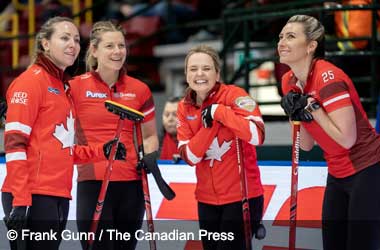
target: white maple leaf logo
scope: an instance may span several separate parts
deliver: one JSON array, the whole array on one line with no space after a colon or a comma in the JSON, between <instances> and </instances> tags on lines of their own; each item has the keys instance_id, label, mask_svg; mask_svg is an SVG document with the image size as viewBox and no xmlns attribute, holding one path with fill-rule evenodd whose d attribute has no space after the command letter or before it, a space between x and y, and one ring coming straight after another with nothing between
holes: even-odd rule
<instances>
[{"instance_id":1,"label":"white maple leaf logo","mask_svg":"<svg viewBox=\"0 0 380 250\"><path fill-rule=\"evenodd\" d=\"M56 125L55 128L54 137L58 139L62 144L62 148L64 149L69 147L70 149L70 153L72 156L73 150L75 132L74 127L74 122L75 120L72 115L72 113L70 110L70 115L67 119L66 124L67 130L62 122L60 125Z\"/></svg>"},{"instance_id":2,"label":"white maple leaf logo","mask_svg":"<svg viewBox=\"0 0 380 250\"><path fill-rule=\"evenodd\" d=\"M210 163L210 167L213 167L214 160L220 161L222 160L222 156L231 148L230 144L231 146L232 141L226 142L225 140L223 143L220 147L218 141L216 136L206 153L206 157L205 160L211 160Z\"/></svg>"}]
</instances>

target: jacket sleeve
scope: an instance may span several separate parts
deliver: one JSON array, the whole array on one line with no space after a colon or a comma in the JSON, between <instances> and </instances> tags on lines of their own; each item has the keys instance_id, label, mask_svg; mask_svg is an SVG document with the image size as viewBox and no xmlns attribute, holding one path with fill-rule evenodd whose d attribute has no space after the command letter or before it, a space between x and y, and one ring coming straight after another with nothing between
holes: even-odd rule
<instances>
[{"instance_id":1,"label":"jacket sleeve","mask_svg":"<svg viewBox=\"0 0 380 250\"><path fill-rule=\"evenodd\" d=\"M83 164L91 162L97 162L107 160L104 154L103 149L103 144L97 144L95 145L90 145L86 146L78 145L74 145L74 164Z\"/></svg>"},{"instance_id":2,"label":"jacket sleeve","mask_svg":"<svg viewBox=\"0 0 380 250\"><path fill-rule=\"evenodd\" d=\"M30 136L33 130L33 126L38 116L39 109L44 97L40 88L32 79L25 80L27 79L20 77L14 81L7 91L7 100L8 108L5 129L4 143L6 155L7 176L7 180L13 196L13 206L28 206L32 205L31 190L28 183L30 166L27 164L28 156L26 149L29 142Z\"/></svg>"},{"instance_id":3,"label":"jacket sleeve","mask_svg":"<svg viewBox=\"0 0 380 250\"><path fill-rule=\"evenodd\" d=\"M200 162L203 158L205 154L218 132L220 125L216 121L211 128L204 128L201 123L200 111L197 117L199 124L199 131L193 132L190 126L185 118L184 107L182 102L178 104L177 116L178 120L177 131L178 145L179 153L182 159L187 163L192 166L193 166Z\"/></svg>"},{"instance_id":4,"label":"jacket sleeve","mask_svg":"<svg viewBox=\"0 0 380 250\"><path fill-rule=\"evenodd\" d=\"M218 104L213 115L215 121L218 121L230 129L239 138L253 145L261 145L264 141L265 136L264 123L262 118L261 113L257 104L244 90L238 87L232 87L227 95L225 104Z\"/></svg>"}]
</instances>

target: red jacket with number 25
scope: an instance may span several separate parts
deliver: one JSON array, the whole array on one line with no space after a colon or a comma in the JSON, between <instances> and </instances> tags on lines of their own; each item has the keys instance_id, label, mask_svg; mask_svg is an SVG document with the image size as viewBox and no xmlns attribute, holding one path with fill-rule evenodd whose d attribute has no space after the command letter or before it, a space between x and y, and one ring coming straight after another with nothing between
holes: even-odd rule
<instances>
[{"instance_id":1,"label":"red jacket with number 25","mask_svg":"<svg viewBox=\"0 0 380 250\"><path fill-rule=\"evenodd\" d=\"M255 146L264 143L264 123L258 105L244 90L238 87L217 82L201 106L196 105L195 100L196 93L190 89L183 100L179 103L177 112L178 120L177 136L179 142L178 146L181 157L190 165L196 167L197 184L195 194L198 201L209 204L218 205L241 201L241 194L236 142L236 137L242 140L243 155L247 178L249 199L263 194L259 170L257 164ZM201 110L212 104L218 104L214 114L213 126L209 128L202 127Z\"/></svg>"}]
</instances>

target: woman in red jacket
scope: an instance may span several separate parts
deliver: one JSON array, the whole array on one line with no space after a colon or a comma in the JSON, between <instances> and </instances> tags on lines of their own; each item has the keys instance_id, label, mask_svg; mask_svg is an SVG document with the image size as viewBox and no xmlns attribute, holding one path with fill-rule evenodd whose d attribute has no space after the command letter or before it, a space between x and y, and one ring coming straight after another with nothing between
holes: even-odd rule
<instances>
[{"instance_id":1,"label":"woman in red jacket","mask_svg":"<svg viewBox=\"0 0 380 250\"><path fill-rule=\"evenodd\" d=\"M105 159L102 144L95 147L74 146L75 126L75 113L71 103L69 87L66 83L67 78L63 71L75 62L80 50L78 29L70 18L56 17L48 20L41 28L36 37L36 55L31 66L12 82L7 92L8 109L5 127L5 145L7 174L2 187L2 201L8 229L21 230L28 210L27 227L31 232L52 232L56 234L57 240L24 239L27 243L27 249L41 249L58 250L61 239L61 233L66 224L71 196L73 169L73 164ZM11 242L12 249L16 249L16 244Z\"/></svg>"},{"instance_id":2,"label":"woman in red jacket","mask_svg":"<svg viewBox=\"0 0 380 250\"><path fill-rule=\"evenodd\" d=\"M189 87L185 94L184 99L180 101L177 112L178 120L177 136L179 143L179 151L182 158L190 165L196 167L197 184L195 194L198 204L198 211L200 228L214 234L224 234L224 240L215 240L212 238L202 237L203 249L245 249L242 210L242 195L238 164L238 150L242 150L248 187L248 195L251 221L260 222L262 214L263 193L258 166L256 160L255 146L264 143L264 123L257 103L242 89L233 85L227 85L220 82L220 62L217 52L209 46L201 45L190 50L185 60L185 74ZM243 147L237 150L237 140L243 141ZM258 224L252 222L254 233Z\"/></svg>"},{"instance_id":3,"label":"woman in red jacket","mask_svg":"<svg viewBox=\"0 0 380 250\"><path fill-rule=\"evenodd\" d=\"M279 35L278 50L280 62L288 65L292 69L282 77L282 87L284 95L281 105L292 120L301 121L300 140L300 148L306 151L311 150L316 142L322 148L328 167L328 173L322 211L322 226L323 246L324 250L347 249L380 249L380 150L380 137L371 125L364 110L357 92L352 81L342 70L331 63L323 59L324 49L324 27L316 18L305 15L295 15L289 19Z\"/></svg>"},{"instance_id":4,"label":"woman in red jacket","mask_svg":"<svg viewBox=\"0 0 380 250\"><path fill-rule=\"evenodd\" d=\"M139 80L128 75L123 68L127 55L127 51L123 29L109 21L99 21L93 25L90 37L90 43L87 53L86 63L89 72L79 76L70 81L73 100L80 124L77 129L79 145L86 145L105 140L109 140L114 136L118 117L104 109L104 100L112 100L139 111L145 115L144 119L141 125L145 153L144 158L150 158L154 163L157 157L158 143L155 115L155 108L152 94L147 85ZM144 212L144 201L141 177L136 169L138 159L134 142L134 123L129 120L125 120L124 126L121 132L120 139L126 146L127 152L127 162L115 162L108 187L101 217L100 226L104 229L114 229L121 233L128 233L132 236L130 240L114 240L105 234L101 241L95 241L93 249L105 249L109 250L118 249L135 249L137 241L135 237L135 231L141 228ZM97 200L106 168L106 161L97 163L78 165L77 212L77 220L78 230L82 232L88 232L95 209ZM86 240L81 241L83 249L87 249Z\"/></svg>"}]
</instances>

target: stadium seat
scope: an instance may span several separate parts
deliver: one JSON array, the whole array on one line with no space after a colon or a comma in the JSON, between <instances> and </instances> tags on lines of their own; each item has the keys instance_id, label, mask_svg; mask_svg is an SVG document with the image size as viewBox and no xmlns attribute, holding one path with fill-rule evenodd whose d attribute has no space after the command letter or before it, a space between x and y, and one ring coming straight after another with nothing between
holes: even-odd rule
<instances>
[{"instance_id":1,"label":"stadium seat","mask_svg":"<svg viewBox=\"0 0 380 250\"><path fill-rule=\"evenodd\" d=\"M128 44L132 44L138 39L151 35L157 31L158 31L161 25L161 21L159 16L137 16L121 24L127 33L126 38ZM152 38L148 38L147 40L140 43L136 46L132 46L130 49L130 55L137 56L153 56L153 48L158 42L157 36Z\"/></svg>"}]
</instances>

